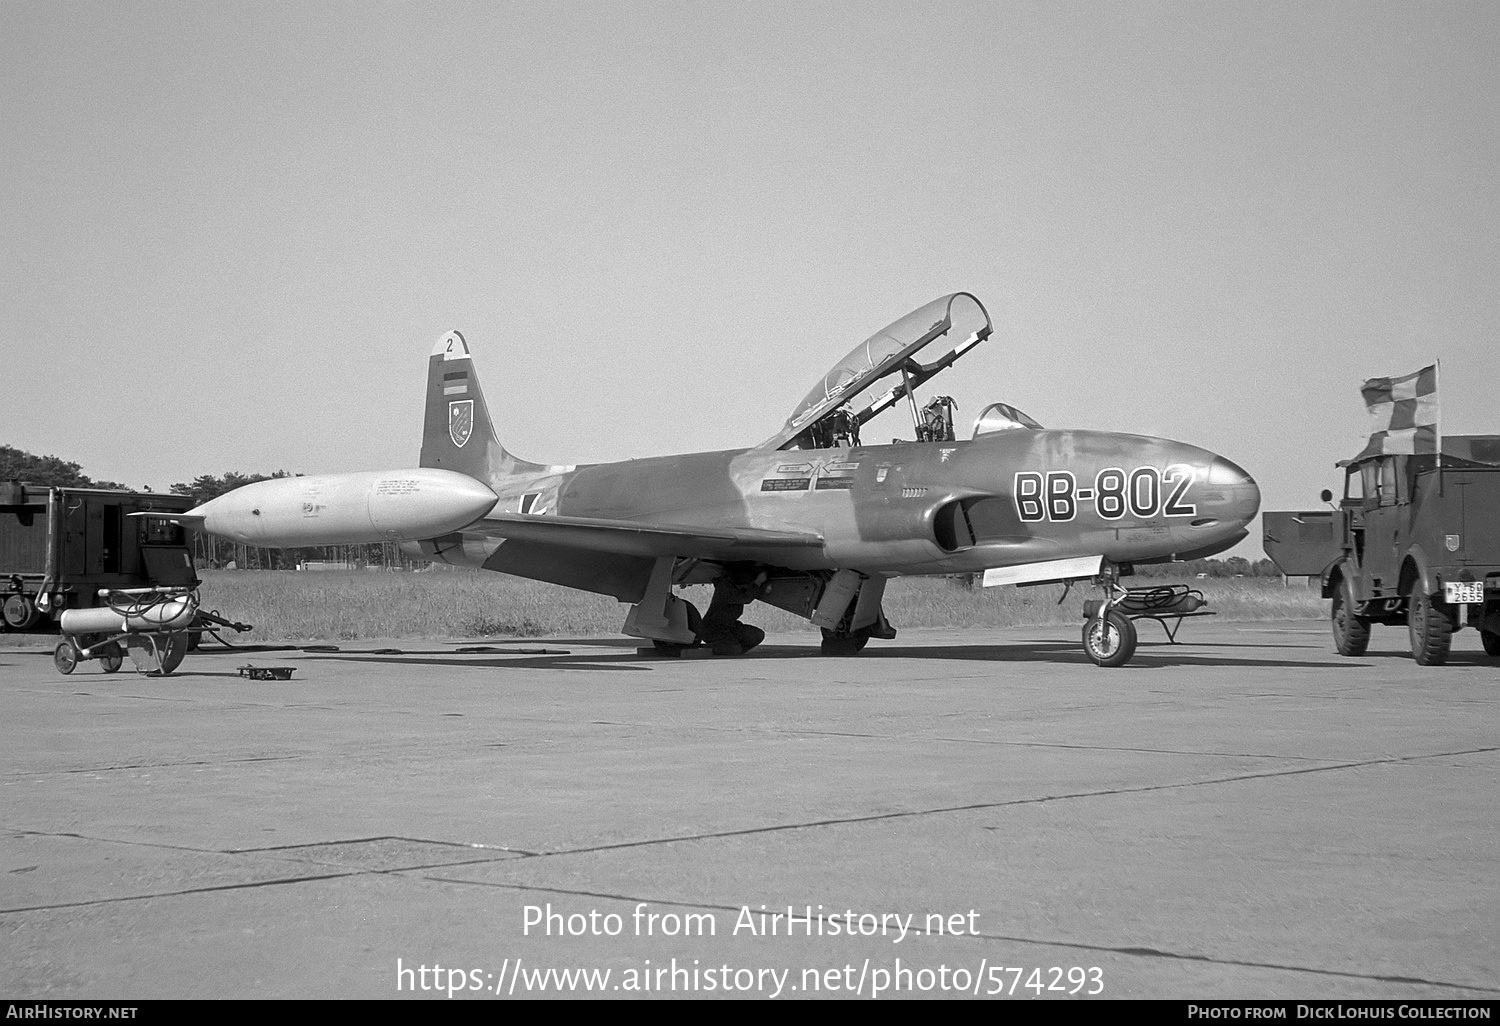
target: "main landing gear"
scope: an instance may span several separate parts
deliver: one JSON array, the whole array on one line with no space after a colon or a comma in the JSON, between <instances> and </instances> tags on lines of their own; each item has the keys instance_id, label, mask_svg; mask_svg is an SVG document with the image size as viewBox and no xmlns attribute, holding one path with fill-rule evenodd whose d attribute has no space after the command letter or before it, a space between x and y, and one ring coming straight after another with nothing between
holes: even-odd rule
<instances>
[{"instance_id":1,"label":"main landing gear","mask_svg":"<svg viewBox=\"0 0 1500 1026\"><path fill-rule=\"evenodd\" d=\"M707 613L701 616L695 606L671 593L674 560L669 556L657 560L642 599L632 609L623 628L624 633L650 640L653 650L660 655L679 656L689 649L707 649L715 656L736 656L752 650L764 640L765 634L760 628L740 622L745 606L760 595L766 581L765 572L743 567L714 581L714 593Z\"/></svg>"},{"instance_id":2,"label":"main landing gear","mask_svg":"<svg viewBox=\"0 0 1500 1026\"><path fill-rule=\"evenodd\" d=\"M863 650L871 636L870 632L871 628L867 626L846 634L841 635L826 628L821 629L822 638L820 648L821 654L825 656L845 657L855 655Z\"/></svg>"},{"instance_id":3,"label":"main landing gear","mask_svg":"<svg viewBox=\"0 0 1500 1026\"><path fill-rule=\"evenodd\" d=\"M714 591L707 611L702 614L689 602L673 594L675 566L672 557L659 557L640 600L631 608L622 632L650 641L652 647L639 652L679 657L688 653L736 656L752 651L765 640L764 630L741 621L746 605L760 600L806 618L821 629L820 651L824 656L845 657L861 653L871 638L894 639L896 632L883 615L882 602L886 578L846 569L832 574L786 574L774 579L765 565L749 563L722 565L712 580ZM704 582L701 576L691 583Z\"/></svg>"}]
</instances>

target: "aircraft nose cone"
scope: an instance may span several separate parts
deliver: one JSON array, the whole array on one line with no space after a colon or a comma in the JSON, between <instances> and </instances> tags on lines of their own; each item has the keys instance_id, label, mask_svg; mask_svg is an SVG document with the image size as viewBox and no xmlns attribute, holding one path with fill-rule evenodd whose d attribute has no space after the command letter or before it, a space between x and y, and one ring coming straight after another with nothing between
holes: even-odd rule
<instances>
[{"instance_id":1,"label":"aircraft nose cone","mask_svg":"<svg viewBox=\"0 0 1500 1026\"><path fill-rule=\"evenodd\" d=\"M1208 485L1222 494L1223 498L1216 504L1219 519L1236 523L1240 526L1245 526L1257 515L1260 503L1260 490L1253 478L1242 468L1221 456L1216 456L1210 464L1207 480Z\"/></svg>"}]
</instances>

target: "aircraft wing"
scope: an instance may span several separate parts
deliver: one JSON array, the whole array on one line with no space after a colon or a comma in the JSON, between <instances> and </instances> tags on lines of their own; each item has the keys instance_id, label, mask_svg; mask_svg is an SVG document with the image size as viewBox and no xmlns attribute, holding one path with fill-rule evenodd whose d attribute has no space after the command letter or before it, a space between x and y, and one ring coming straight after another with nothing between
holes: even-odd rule
<instances>
[{"instance_id":1,"label":"aircraft wing","mask_svg":"<svg viewBox=\"0 0 1500 1026\"><path fill-rule=\"evenodd\" d=\"M623 555L646 557L674 556L741 561L753 553L822 548L825 540L818 534L746 528L720 528L553 515L527 515L511 513L494 513L463 529L460 533Z\"/></svg>"}]
</instances>

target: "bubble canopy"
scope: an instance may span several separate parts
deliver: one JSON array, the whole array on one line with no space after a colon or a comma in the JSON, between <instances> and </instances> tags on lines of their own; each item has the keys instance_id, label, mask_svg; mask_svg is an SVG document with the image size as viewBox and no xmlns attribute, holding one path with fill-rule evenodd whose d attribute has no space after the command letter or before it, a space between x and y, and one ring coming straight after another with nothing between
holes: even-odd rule
<instances>
[{"instance_id":1,"label":"bubble canopy","mask_svg":"<svg viewBox=\"0 0 1500 1026\"><path fill-rule=\"evenodd\" d=\"M763 448L806 448L818 421L842 408L861 423L875 416L937 374L992 333L991 320L983 305L971 294L959 292L929 302L872 335L837 362L802 399L779 432L763 444ZM916 355L941 340L960 340L933 363L922 365Z\"/></svg>"}]
</instances>

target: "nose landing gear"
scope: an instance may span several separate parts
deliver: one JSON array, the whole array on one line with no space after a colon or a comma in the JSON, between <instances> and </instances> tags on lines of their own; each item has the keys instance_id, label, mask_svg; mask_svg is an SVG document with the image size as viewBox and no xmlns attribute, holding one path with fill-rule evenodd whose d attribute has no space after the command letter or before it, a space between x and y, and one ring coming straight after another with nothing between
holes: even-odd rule
<instances>
[{"instance_id":1,"label":"nose landing gear","mask_svg":"<svg viewBox=\"0 0 1500 1026\"><path fill-rule=\"evenodd\" d=\"M1095 582L1106 595L1103 599L1086 605L1087 618L1082 629L1082 642L1086 655L1098 666L1111 668L1125 665L1133 656L1136 649L1138 637L1135 626L1130 618L1115 608L1131 594L1118 583L1119 568L1106 562Z\"/></svg>"}]
</instances>

